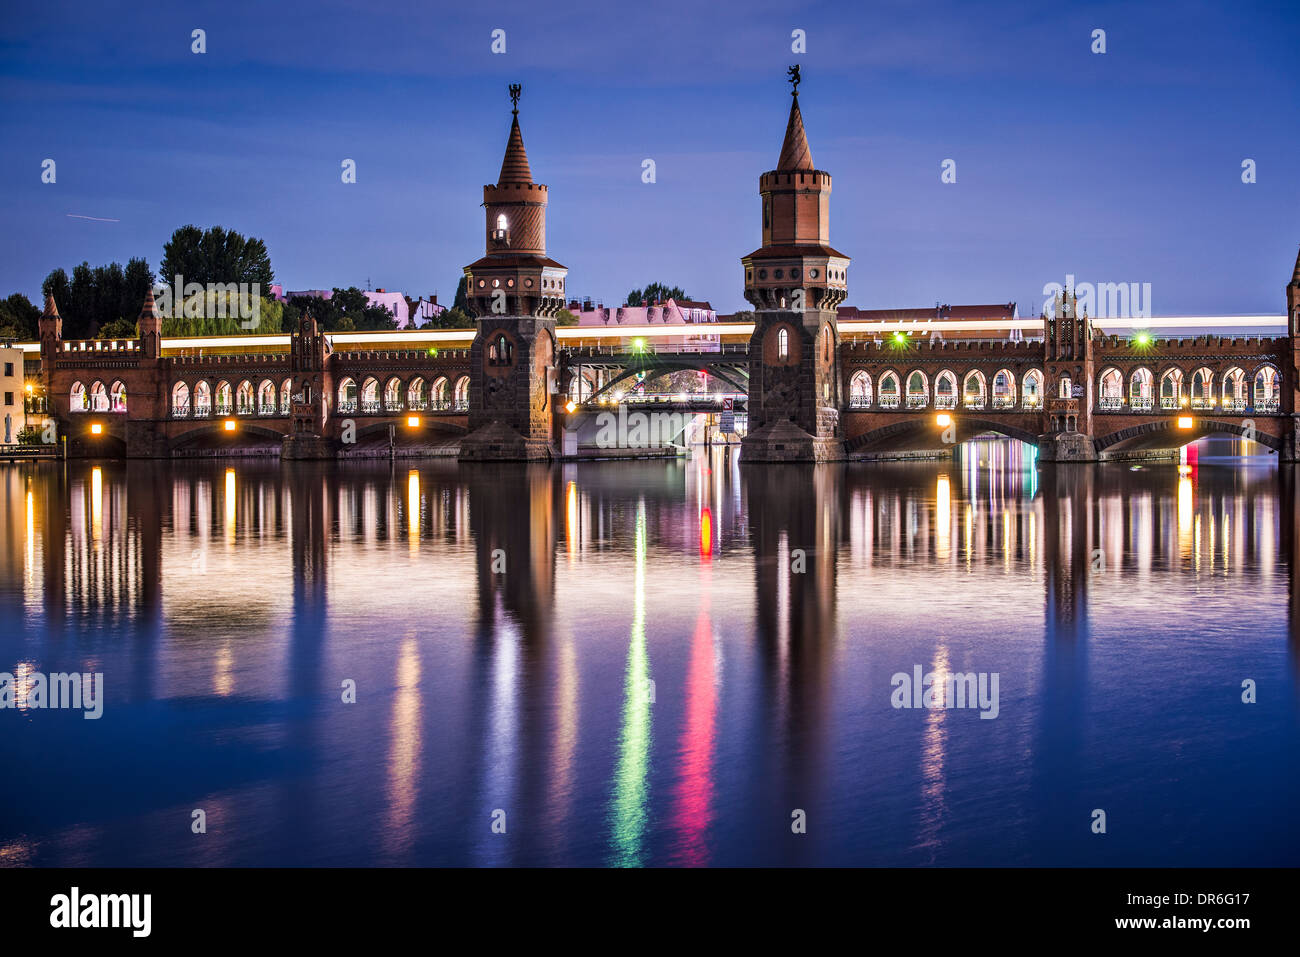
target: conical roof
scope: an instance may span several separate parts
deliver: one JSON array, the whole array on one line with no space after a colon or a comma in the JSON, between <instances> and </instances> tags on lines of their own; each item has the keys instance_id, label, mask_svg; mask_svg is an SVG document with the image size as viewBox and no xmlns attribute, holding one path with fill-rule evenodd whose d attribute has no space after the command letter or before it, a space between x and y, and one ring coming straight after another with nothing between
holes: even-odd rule
<instances>
[{"instance_id":1,"label":"conical roof","mask_svg":"<svg viewBox=\"0 0 1300 957\"><path fill-rule=\"evenodd\" d=\"M513 119L505 154L497 185L518 184L531 184L532 180L530 168L524 145L516 111Z\"/></svg>"},{"instance_id":2,"label":"conical roof","mask_svg":"<svg viewBox=\"0 0 1300 957\"><path fill-rule=\"evenodd\" d=\"M59 313L53 295L49 294L46 299L45 309L43 315L50 318L59 317Z\"/></svg>"},{"instance_id":3,"label":"conical roof","mask_svg":"<svg viewBox=\"0 0 1300 957\"><path fill-rule=\"evenodd\" d=\"M812 171L814 167L798 102L797 94L793 99L781 153L777 168L778 171L798 171L803 170Z\"/></svg>"},{"instance_id":4,"label":"conical roof","mask_svg":"<svg viewBox=\"0 0 1300 957\"><path fill-rule=\"evenodd\" d=\"M153 289L149 288L146 293L139 318L156 318L158 317Z\"/></svg>"}]
</instances>

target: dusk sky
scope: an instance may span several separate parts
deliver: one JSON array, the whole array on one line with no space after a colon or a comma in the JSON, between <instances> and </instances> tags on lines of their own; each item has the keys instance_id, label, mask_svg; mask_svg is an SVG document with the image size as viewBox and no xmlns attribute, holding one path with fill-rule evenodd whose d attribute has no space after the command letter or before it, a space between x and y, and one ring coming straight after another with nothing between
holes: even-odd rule
<instances>
[{"instance_id":1,"label":"dusk sky","mask_svg":"<svg viewBox=\"0 0 1300 957\"><path fill-rule=\"evenodd\" d=\"M293 289L371 284L450 302L462 267L482 254L481 186L496 179L510 123L507 83L522 82L521 123L535 179L550 186L548 253L570 268L569 293L619 305L629 289L658 279L726 312L744 308L739 259L759 245L758 175L776 165L789 104L786 66L802 64L801 102L816 167L832 173L831 243L853 258L847 304L870 308L1018 301L1022 315L1037 314L1044 285L1074 274L1080 282L1150 282L1155 315L1280 314L1300 239L1300 84L1294 75L1300 4L1099 2L1085 12L1061 12L1044 3L532 3L420 4L365 0L274 4L224 0L128 10L102 3L6 4L0 34L0 169L4 177L0 297L19 290L37 302L42 278L54 267L144 257L157 269L164 241L182 224L221 225L266 240L277 279ZM339 179L344 158L357 161L357 184ZM790 52L794 29L807 31L807 53ZM939 181L944 159L957 162L957 183ZM195 28L206 30L207 53L190 53ZM489 51L495 28L506 30L506 54ZM57 162L57 183L40 182L45 158ZM1243 185L1241 163L1257 163L1258 183ZM1096 28L1106 30L1106 54L1089 51ZM656 161L657 183L640 180L645 158Z\"/></svg>"}]
</instances>

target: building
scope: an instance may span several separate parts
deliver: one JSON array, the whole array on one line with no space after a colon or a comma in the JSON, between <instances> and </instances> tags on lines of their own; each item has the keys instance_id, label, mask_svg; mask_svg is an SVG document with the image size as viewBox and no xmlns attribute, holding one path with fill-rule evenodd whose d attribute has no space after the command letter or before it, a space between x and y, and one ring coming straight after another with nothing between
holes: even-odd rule
<instances>
[{"instance_id":1,"label":"building","mask_svg":"<svg viewBox=\"0 0 1300 957\"><path fill-rule=\"evenodd\" d=\"M21 349L9 347L0 347L0 443L7 445L17 444L19 430L24 426L24 407L25 394L23 353Z\"/></svg>"},{"instance_id":2,"label":"building","mask_svg":"<svg viewBox=\"0 0 1300 957\"><path fill-rule=\"evenodd\" d=\"M373 290L363 290L368 306L381 305L395 317L398 328L406 328L410 320L410 302L403 293L380 288ZM333 290L318 289L290 291L285 291L277 284L272 286L272 293L277 300L286 301L295 297L317 298L327 300L332 298ZM436 297L433 304L436 306Z\"/></svg>"},{"instance_id":3,"label":"building","mask_svg":"<svg viewBox=\"0 0 1300 957\"><path fill-rule=\"evenodd\" d=\"M601 327L622 326L637 327L701 325L718 322L716 313L708 302L685 301L680 303L670 299L665 303L656 302L650 305L606 307L601 304L570 302L567 310L577 317L579 326ZM718 351L720 339L716 334L691 334L656 339L657 344L664 348L677 348L683 350Z\"/></svg>"}]
</instances>

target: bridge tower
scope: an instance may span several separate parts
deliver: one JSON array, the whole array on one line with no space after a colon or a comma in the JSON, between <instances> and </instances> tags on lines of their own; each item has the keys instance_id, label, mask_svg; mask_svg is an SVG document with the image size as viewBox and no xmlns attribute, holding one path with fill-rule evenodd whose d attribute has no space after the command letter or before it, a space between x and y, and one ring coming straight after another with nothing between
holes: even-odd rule
<instances>
[{"instance_id":1,"label":"bridge tower","mask_svg":"<svg viewBox=\"0 0 1300 957\"><path fill-rule=\"evenodd\" d=\"M798 102L799 67L789 70L793 89L789 117L777 169L761 174L762 246L742 259L745 278L744 296L755 308L756 320L749 348L748 434L743 441L741 462L829 461L845 457L839 415L841 405L836 308L845 298L848 257L829 246L829 198L832 186L830 174L814 167Z\"/></svg>"},{"instance_id":2,"label":"bridge tower","mask_svg":"<svg viewBox=\"0 0 1300 957\"><path fill-rule=\"evenodd\" d=\"M545 223L549 187L533 182L518 119L519 84L510 87L514 115L497 184L483 186L485 217L485 255L464 269L469 308L478 321L470 355L469 434L460 443L461 460L544 460L552 457L554 406L558 372L554 316L564 307L566 268L546 256Z\"/></svg>"},{"instance_id":3,"label":"bridge tower","mask_svg":"<svg viewBox=\"0 0 1300 957\"><path fill-rule=\"evenodd\" d=\"M1295 462L1300 461L1300 415L1300 252L1298 252L1292 278L1286 289L1288 328L1291 346L1291 367L1289 371L1290 389L1283 393L1289 396L1290 406L1283 405L1283 410L1292 413L1292 423L1285 436L1280 456L1281 461Z\"/></svg>"},{"instance_id":4,"label":"bridge tower","mask_svg":"<svg viewBox=\"0 0 1300 957\"><path fill-rule=\"evenodd\" d=\"M336 448L329 435L329 403L326 398L334 394L334 384L329 362L332 347L313 316L304 312L290 338L290 370L292 377L291 431L283 440L281 454L284 459L316 459L333 457Z\"/></svg>"},{"instance_id":5,"label":"bridge tower","mask_svg":"<svg viewBox=\"0 0 1300 957\"><path fill-rule=\"evenodd\" d=\"M1039 442L1039 458L1043 461L1096 461L1097 456L1093 439L1091 415L1094 399L1093 327L1086 310L1079 311L1074 290L1066 289L1057 296L1049 314L1045 315L1044 356L1044 387L1046 394L1044 432Z\"/></svg>"}]
</instances>

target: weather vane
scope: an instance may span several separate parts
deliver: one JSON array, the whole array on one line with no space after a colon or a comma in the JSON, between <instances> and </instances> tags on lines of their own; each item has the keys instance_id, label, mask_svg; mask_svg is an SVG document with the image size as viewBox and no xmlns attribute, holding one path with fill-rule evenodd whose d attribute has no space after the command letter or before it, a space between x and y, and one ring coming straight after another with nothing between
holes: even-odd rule
<instances>
[{"instance_id":1,"label":"weather vane","mask_svg":"<svg viewBox=\"0 0 1300 957\"><path fill-rule=\"evenodd\" d=\"M788 76L793 88L791 96L798 97L798 86L801 80L800 73L800 65L795 65L788 68Z\"/></svg>"},{"instance_id":2,"label":"weather vane","mask_svg":"<svg viewBox=\"0 0 1300 957\"><path fill-rule=\"evenodd\" d=\"M521 93L521 84L511 84L509 87L509 92L512 102L513 112L516 116L518 113L518 103Z\"/></svg>"}]
</instances>

